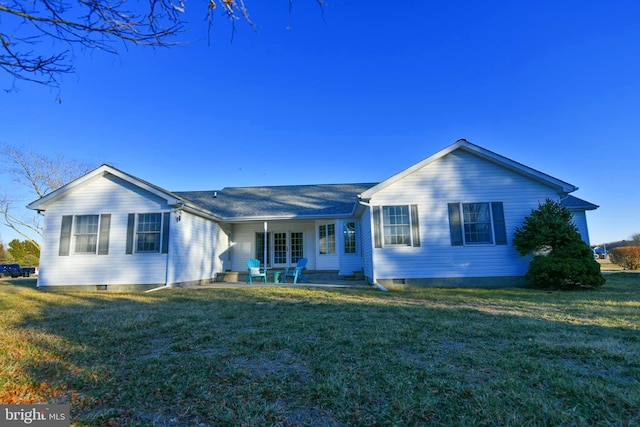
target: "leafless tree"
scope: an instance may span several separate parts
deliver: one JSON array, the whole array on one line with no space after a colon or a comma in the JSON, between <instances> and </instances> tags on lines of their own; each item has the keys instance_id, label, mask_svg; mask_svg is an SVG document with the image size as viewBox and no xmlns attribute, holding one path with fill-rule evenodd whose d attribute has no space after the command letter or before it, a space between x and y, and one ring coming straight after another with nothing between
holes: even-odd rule
<instances>
[{"instance_id":1,"label":"leafless tree","mask_svg":"<svg viewBox=\"0 0 640 427\"><path fill-rule=\"evenodd\" d=\"M60 76L74 71L70 49L75 46L100 50L115 54L125 45L137 45L167 47L177 43L176 37L184 28L185 0L149 0L145 2L129 2L121 0L0 0L0 68L19 80L25 80L56 87ZM241 19L254 27L244 0L205 0L205 6L210 28L215 11L222 9L222 14L229 17L234 34L236 22ZM322 7L325 0L314 0ZM288 0L291 11L292 0Z\"/></svg>"},{"instance_id":2,"label":"leafless tree","mask_svg":"<svg viewBox=\"0 0 640 427\"><path fill-rule=\"evenodd\" d=\"M32 151L5 145L0 147L0 153L6 160L3 172L9 174L13 182L18 185L13 190L3 189L0 198L0 214L4 220L4 224L32 243L39 249L40 247L34 236L42 237L42 230L39 216L34 213L28 213L23 207L29 202L45 196L56 189L92 170L95 166L74 160L66 159L62 154L52 158Z\"/></svg>"}]
</instances>

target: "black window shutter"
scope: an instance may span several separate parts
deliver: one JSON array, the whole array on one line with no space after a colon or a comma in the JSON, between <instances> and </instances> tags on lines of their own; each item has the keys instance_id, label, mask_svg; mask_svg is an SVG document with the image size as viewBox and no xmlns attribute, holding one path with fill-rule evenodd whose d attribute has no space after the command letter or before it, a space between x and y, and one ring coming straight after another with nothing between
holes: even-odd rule
<instances>
[{"instance_id":1,"label":"black window shutter","mask_svg":"<svg viewBox=\"0 0 640 427\"><path fill-rule=\"evenodd\" d=\"M420 234L419 227L418 210L418 206L414 204L410 206L411 214L411 220L412 238L414 247L420 247Z\"/></svg>"},{"instance_id":2,"label":"black window shutter","mask_svg":"<svg viewBox=\"0 0 640 427\"><path fill-rule=\"evenodd\" d=\"M506 225L504 216L503 203L501 202L492 202L491 205L494 224L494 228L495 240L496 245L506 245L507 243Z\"/></svg>"},{"instance_id":3,"label":"black window shutter","mask_svg":"<svg viewBox=\"0 0 640 427\"><path fill-rule=\"evenodd\" d=\"M163 215L163 221L162 228L163 226L162 241L162 253L168 253L169 239L170 217L170 212L165 212Z\"/></svg>"},{"instance_id":4,"label":"black window shutter","mask_svg":"<svg viewBox=\"0 0 640 427\"><path fill-rule=\"evenodd\" d=\"M69 256L70 248L71 234L72 226L72 222L73 216L69 215L62 216L60 240L59 245L59 256Z\"/></svg>"},{"instance_id":5,"label":"black window shutter","mask_svg":"<svg viewBox=\"0 0 640 427\"><path fill-rule=\"evenodd\" d=\"M135 214L131 212L128 216L127 232L126 243L126 254L132 254L133 252L134 231L135 223Z\"/></svg>"},{"instance_id":6,"label":"black window shutter","mask_svg":"<svg viewBox=\"0 0 640 427\"><path fill-rule=\"evenodd\" d=\"M380 206L372 206L372 211L374 230L374 248L382 248L381 229L381 211Z\"/></svg>"},{"instance_id":7,"label":"black window shutter","mask_svg":"<svg viewBox=\"0 0 640 427\"><path fill-rule=\"evenodd\" d=\"M100 217L100 224L98 244L98 255L108 255L109 247L109 242L110 224L111 214L102 214Z\"/></svg>"},{"instance_id":8,"label":"black window shutter","mask_svg":"<svg viewBox=\"0 0 640 427\"><path fill-rule=\"evenodd\" d=\"M459 203L449 203L448 206L450 227L451 243L452 246L463 246L462 223L460 215L460 207Z\"/></svg>"}]
</instances>

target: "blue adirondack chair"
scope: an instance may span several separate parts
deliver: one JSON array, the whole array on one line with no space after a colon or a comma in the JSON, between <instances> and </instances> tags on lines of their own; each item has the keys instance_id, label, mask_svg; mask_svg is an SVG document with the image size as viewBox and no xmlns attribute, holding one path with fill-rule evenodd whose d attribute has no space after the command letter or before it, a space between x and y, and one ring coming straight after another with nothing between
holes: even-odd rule
<instances>
[{"instance_id":1,"label":"blue adirondack chair","mask_svg":"<svg viewBox=\"0 0 640 427\"><path fill-rule=\"evenodd\" d=\"M248 273L247 280L248 283L251 284L253 283L253 278L255 277L262 278L265 284L267 283L267 267L263 268L260 267L260 261L257 259L248 259L247 262Z\"/></svg>"},{"instance_id":2,"label":"blue adirondack chair","mask_svg":"<svg viewBox=\"0 0 640 427\"><path fill-rule=\"evenodd\" d=\"M309 280L302 274L306 268L307 260L306 258L302 258L298 260L296 267L289 267L285 270L283 278L283 282L286 283L288 277L293 277L293 282L295 285L299 279L309 284Z\"/></svg>"}]
</instances>

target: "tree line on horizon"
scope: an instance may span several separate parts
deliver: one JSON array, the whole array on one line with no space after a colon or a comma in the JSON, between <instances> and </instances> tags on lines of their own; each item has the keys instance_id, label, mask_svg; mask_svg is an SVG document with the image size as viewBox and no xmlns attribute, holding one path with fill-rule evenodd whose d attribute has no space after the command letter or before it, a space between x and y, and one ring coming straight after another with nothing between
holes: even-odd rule
<instances>
[{"instance_id":1,"label":"tree line on horizon","mask_svg":"<svg viewBox=\"0 0 640 427\"><path fill-rule=\"evenodd\" d=\"M40 252L40 248L28 240L21 241L18 239L14 239L6 245L0 242L0 264L19 264L24 267L35 267L39 265Z\"/></svg>"},{"instance_id":2,"label":"tree line on horizon","mask_svg":"<svg viewBox=\"0 0 640 427\"><path fill-rule=\"evenodd\" d=\"M618 241L603 243L593 246L595 247L600 247L607 250L607 252L619 247L636 246L640 246L640 233L636 233L630 236L629 240L625 239Z\"/></svg>"}]
</instances>

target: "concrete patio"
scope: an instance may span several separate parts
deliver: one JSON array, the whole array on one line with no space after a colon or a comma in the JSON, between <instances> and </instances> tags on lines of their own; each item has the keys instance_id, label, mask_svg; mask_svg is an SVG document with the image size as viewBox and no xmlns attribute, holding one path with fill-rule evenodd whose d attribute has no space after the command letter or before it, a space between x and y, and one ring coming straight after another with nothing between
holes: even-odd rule
<instances>
[{"instance_id":1,"label":"concrete patio","mask_svg":"<svg viewBox=\"0 0 640 427\"><path fill-rule=\"evenodd\" d=\"M278 287L299 287L336 288L353 288L362 287L369 288L372 286L364 281L345 281L335 280L337 281L320 283L315 282L311 283L299 282L296 285L290 282L286 283L266 283L254 281L252 285L245 282L214 282L206 284L182 286L184 288L196 289L215 288L221 289L230 288L255 288Z\"/></svg>"},{"instance_id":2,"label":"concrete patio","mask_svg":"<svg viewBox=\"0 0 640 427\"><path fill-rule=\"evenodd\" d=\"M276 278L273 273L282 273L282 270L275 269L269 271L267 275L267 283L258 279L254 279L252 284L247 283L247 272L226 272L218 274L214 282L201 284L185 285L179 286L185 288L219 288L270 287L327 287L341 288L370 287L371 285L365 280L363 276L356 274L349 276L340 276L334 271L305 271L304 276L309 279L308 283L300 280L294 285L291 277L286 282L282 282L282 275L279 282L273 282Z\"/></svg>"}]
</instances>

